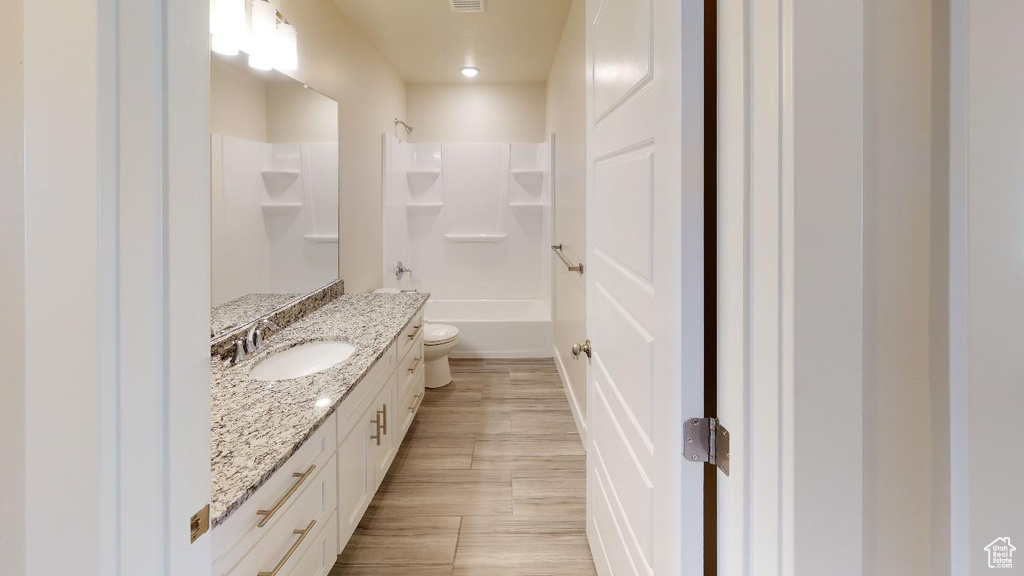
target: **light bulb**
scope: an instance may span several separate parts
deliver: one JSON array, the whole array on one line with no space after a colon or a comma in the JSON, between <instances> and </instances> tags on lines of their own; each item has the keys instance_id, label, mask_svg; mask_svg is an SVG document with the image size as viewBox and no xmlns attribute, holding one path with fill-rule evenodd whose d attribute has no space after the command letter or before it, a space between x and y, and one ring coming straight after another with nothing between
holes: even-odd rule
<instances>
[{"instance_id":1,"label":"light bulb","mask_svg":"<svg viewBox=\"0 0 1024 576\"><path fill-rule=\"evenodd\" d=\"M461 71L462 75L468 78L472 78L477 76L480 72L478 68L472 67L467 66L462 68Z\"/></svg>"},{"instance_id":2,"label":"light bulb","mask_svg":"<svg viewBox=\"0 0 1024 576\"><path fill-rule=\"evenodd\" d=\"M276 10L267 0L253 0L251 4L252 8L251 15L252 20L249 43L249 66L258 70L269 70L273 68L276 49Z\"/></svg>"},{"instance_id":3,"label":"light bulb","mask_svg":"<svg viewBox=\"0 0 1024 576\"><path fill-rule=\"evenodd\" d=\"M277 24L276 37L275 60L275 68L282 72L291 72L297 70L298 66L297 41L297 29L292 25L284 23Z\"/></svg>"},{"instance_id":4,"label":"light bulb","mask_svg":"<svg viewBox=\"0 0 1024 576\"><path fill-rule=\"evenodd\" d=\"M245 0L214 0L211 9L211 49L217 53L232 56L237 55L244 40L246 24Z\"/></svg>"}]
</instances>

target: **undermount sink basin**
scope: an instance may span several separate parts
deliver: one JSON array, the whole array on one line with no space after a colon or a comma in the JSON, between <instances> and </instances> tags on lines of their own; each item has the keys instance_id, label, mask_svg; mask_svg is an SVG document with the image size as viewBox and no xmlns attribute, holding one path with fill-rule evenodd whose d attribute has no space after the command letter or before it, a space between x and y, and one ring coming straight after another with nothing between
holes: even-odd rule
<instances>
[{"instance_id":1,"label":"undermount sink basin","mask_svg":"<svg viewBox=\"0 0 1024 576\"><path fill-rule=\"evenodd\" d=\"M261 381L273 381L293 379L308 375L328 369L344 361L354 353L355 347L348 342L340 341L317 341L302 344L269 356L255 365L250 372L249 377Z\"/></svg>"}]
</instances>

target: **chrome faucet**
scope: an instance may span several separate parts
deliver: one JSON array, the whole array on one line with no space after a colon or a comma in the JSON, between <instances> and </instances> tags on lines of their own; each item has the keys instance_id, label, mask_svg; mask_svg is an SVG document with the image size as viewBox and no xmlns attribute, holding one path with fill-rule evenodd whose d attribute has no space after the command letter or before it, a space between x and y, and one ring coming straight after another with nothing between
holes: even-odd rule
<instances>
[{"instance_id":1,"label":"chrome faucet","mask_svg":"<svg viewBox=\"0 0 1024 576\"><path fill-rule=\"evenodd\" d=\"M256 321L248 334L246 340L247 353L252 354L258 352L262 347L264 338L263 331L266 327L273 331L280 330L279 326L274 323L266 317Z\"/></svg>"},{"instance_id":2,"label":"chrome faucet","mask_svg":"<svg viewBox=\"0 0 1024 576\"><path fill-rule=\"evenodd\" d=\"M249 356L256 353L263 347L264 336L263 329L280 330L279 326L266 317L255 321L245 337L235 341L234 346L234 350L226 356L225 363L233 365L242 362Z\"/></svg>"},{"instance_id":3,"label":"chrome faucet","mask_svg":"<svg viewBox=\"0 0 1024 576\"><path fill-rule=\"evenodd\" d=\"M400 281L407 272L411 276L413 271L409 268L405 267L400 260L396 265L394 270L396 279Z\"/></svg>"}]
</instances>

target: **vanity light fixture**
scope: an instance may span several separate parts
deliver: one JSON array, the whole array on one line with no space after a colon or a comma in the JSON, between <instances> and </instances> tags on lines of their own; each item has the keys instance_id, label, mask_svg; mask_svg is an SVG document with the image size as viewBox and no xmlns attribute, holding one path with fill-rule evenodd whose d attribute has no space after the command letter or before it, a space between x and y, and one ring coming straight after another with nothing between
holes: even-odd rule
<instances>
[{"instance_id":1,"label":"vanity light fixture","mask_svg":"<svg viewBox=\"0 0 1024 576\"><path fill-rule=\"evenodd\" d=\"M250 67L259 70L269 70L274 67L277 44L277 9L266 0L251 0L251 26L248 47L249 56L248 61Z\"/></svg>"},{"instance_id":2,"label":"vanity light fixture","mask_svg":"<svg viewBox=\"0 0 1024 576\"><path fill-rule=\"evenodd\" d=\"M217 53L230 56L234 56L238 54L245 38L246 24L245 0L213 0L211 8L211 50Z\"/></svg>"},{"instance_id":3,"label":"vanity light fixture","mask_svg":"<svg viewBox=\"0 0 1024 576\"><path fill-rule=\"evenodd\" d=\"M468 78L472 78L476 77L479 73L479 69L475 67L468 66L462 68L461 72L463 76Z\"/></svg>"},{"instance_id":4,"label":"vanity light fixture","mask_svg":"<svg viewBox=\"0 0 1024 576\"><path fill-rule=\"evenodd\" d=\"M277 24L276 35L275 60L274 68L282 72L292 72L298 69L297 32L296 27L285 22L281 22Z\"/></svg>"}]
</instances>

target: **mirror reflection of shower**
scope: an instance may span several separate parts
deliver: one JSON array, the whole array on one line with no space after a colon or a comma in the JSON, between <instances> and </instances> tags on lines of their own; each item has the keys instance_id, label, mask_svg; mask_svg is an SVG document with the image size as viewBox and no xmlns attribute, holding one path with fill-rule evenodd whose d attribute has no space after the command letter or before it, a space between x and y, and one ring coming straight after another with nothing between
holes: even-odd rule
<instances>
[{"instance_id":1,"label":"mirror reflection of shower","mask_svg":"<svg viewBox=\"0 0 1024 576\"><path fill-rule=\"evenodd\" d=\"M248 67L244 57L214 55L211 59L211 172L212 293L211 332L217 334L268 312L282 304L338 279L339 253L338 235L339 179L338 106L335 101L276 71L255 71Z\"/></svg>"},{"instance_id":2,"label":"mirror reflection of shower","mask_svg":"<svg viewBox=\"0 0 1024 576\"><path fill-rule=\"evenodd\" d=\"M413 143L401 141L396 118L396 136L384 138L385 163L383 285L388 288L431 292L425 313L428 321L458 326L461 339L452 357L550 357L551 337L552 138L542 143ZM417 270L415 274L399 273L398 267Z\"/></svg>"}]
</instances>

